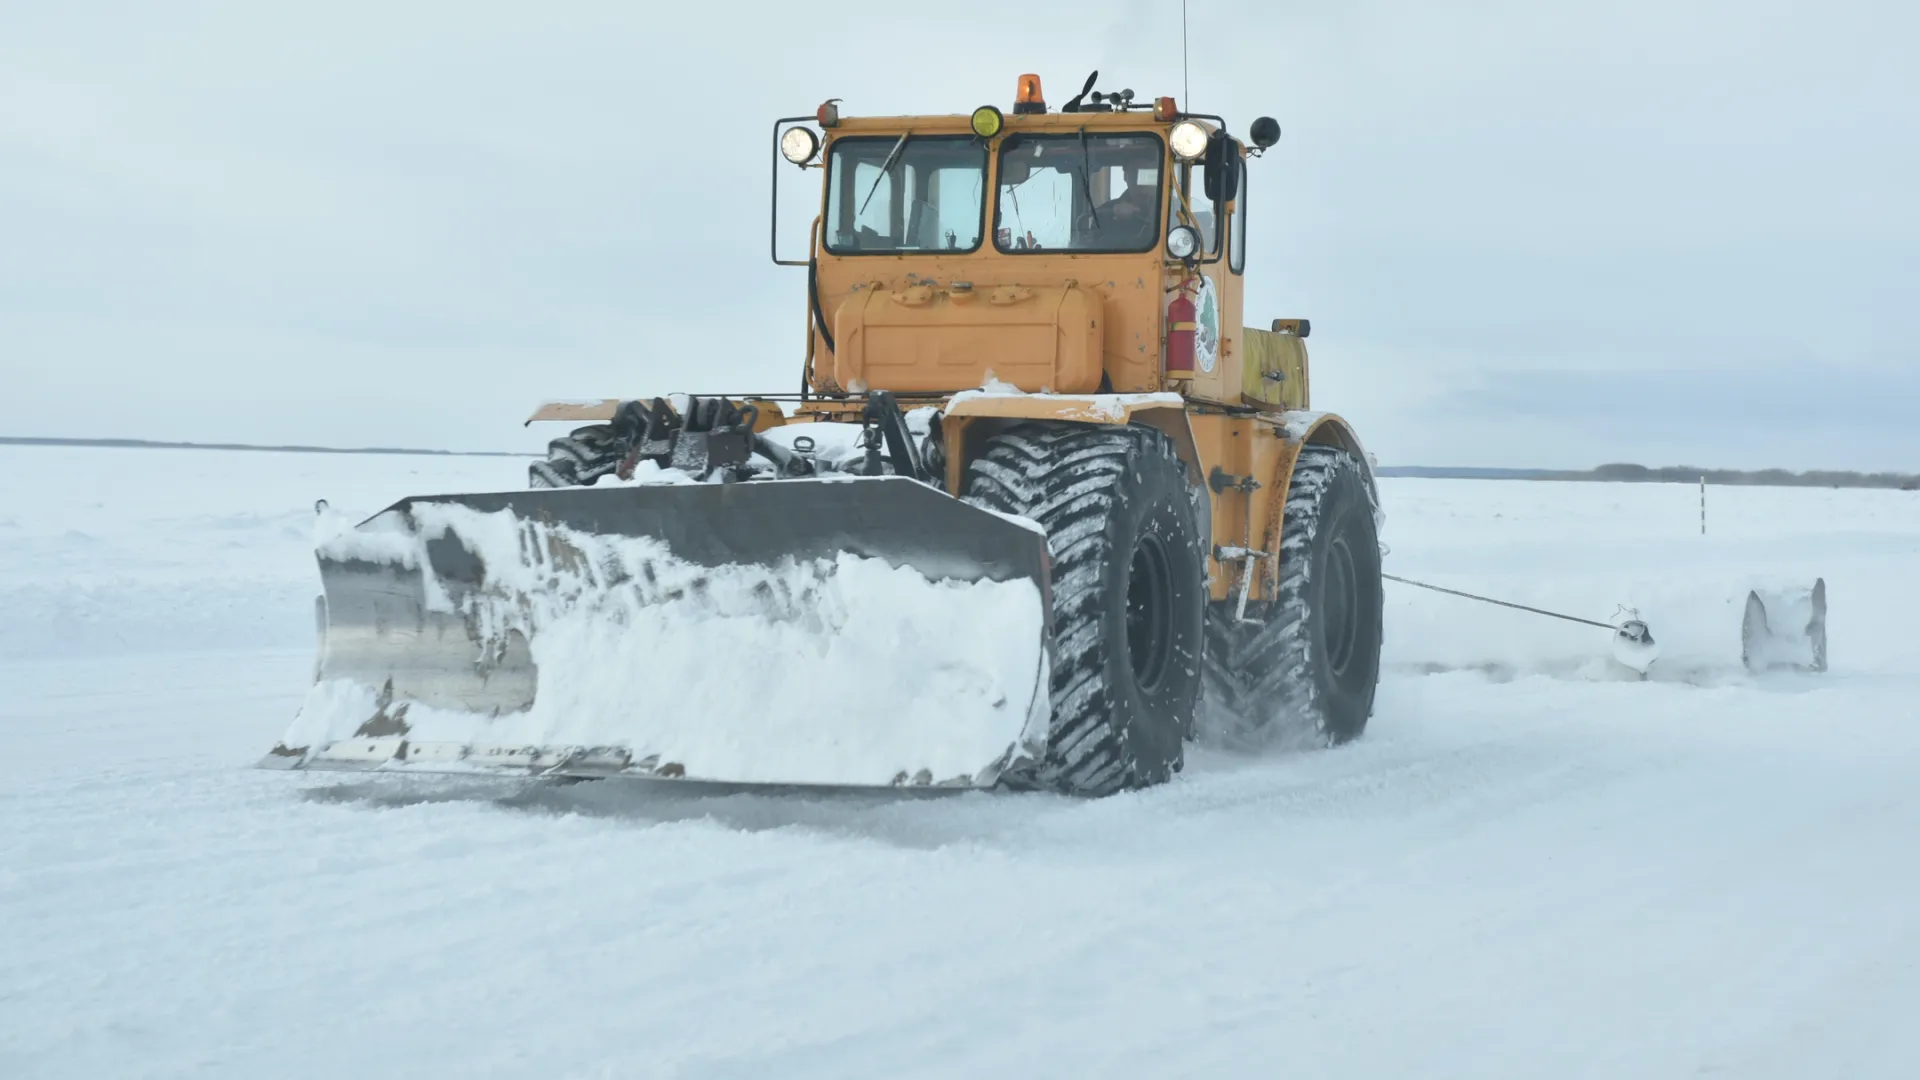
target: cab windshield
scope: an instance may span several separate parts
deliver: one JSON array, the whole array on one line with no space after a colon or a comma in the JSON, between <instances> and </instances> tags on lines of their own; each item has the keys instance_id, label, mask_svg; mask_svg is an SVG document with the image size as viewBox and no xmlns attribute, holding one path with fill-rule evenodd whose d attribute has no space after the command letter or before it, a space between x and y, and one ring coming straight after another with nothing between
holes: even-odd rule
<instances>
[{"instance_id":1,"label":"cab windshield","mask_svg":"<svg viewBox=\"0 0 1920 1080\"><path fill-rule=\"evenodd\" d=\"M835 140L828 160L828 204L824 238L827 250L837 254L893 253L938 251L969 252L978 249L982 238L987 150L969 136L851 136Z\"/></svg>"},{"instance_id":2,"label":"cab windshield","mask_svg":"<svg viewBox=\"0 0 1920 1080\"><path fill-rule=\"evenodd\" d=\"M995 243L999 251L1017 254L1038 251L1104 252L1143 252L1156 247L1160 239L1161 186L1165 156L1164 145L1156 134L1076 134L1012 135L1002 144L995 215Z\"/></svg>"}]
</instances>

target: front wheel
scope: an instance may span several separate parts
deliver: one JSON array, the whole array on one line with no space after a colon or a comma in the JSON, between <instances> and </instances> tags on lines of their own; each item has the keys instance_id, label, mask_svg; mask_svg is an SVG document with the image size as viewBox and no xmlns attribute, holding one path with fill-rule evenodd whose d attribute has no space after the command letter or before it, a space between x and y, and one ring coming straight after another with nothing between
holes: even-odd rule
<instances>
[{"instance_id":1,"label":"front wheel","mask_svg":"<svg viewBox=\"0 0 1920 1080\"><path fill-rule=\"evenodd\" d=\"M966 498L978 505L1035 520L1046 529L1052 563L1051 674L1052 717L1046 756L1030 774L1012 778L1010 784L1084 795L1104 795L1165 782L1183 766L1185 734L1191 730L1198 699L1206 587L1204 550L1185 467L1167 436L1151 428L1041 423L1017 426L991 438L967 471Z\"/></svg>"}]
</instances>

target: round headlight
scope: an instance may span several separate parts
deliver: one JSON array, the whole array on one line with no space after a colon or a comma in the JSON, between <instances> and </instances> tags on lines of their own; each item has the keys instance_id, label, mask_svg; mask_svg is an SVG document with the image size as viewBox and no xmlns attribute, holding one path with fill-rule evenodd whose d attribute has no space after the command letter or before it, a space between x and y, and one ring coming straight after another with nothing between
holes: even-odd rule
<instances>
[{"instance_id":1,"label":"round headlight","mask_svg":"<svg viewBox=\"0 0 1920 1080\"><path fill-rule=\"evenodd\" d=\"M1169 144L1174 154L1183 161L1193 161L1198 159L1205 153L1210 136L1206 127L1196 121L1186 120L1174 125L1169 135Z\"/></svg>"},{"instance_id":2,"label":"round headlight","mask_svg":"<svg viewBox=\"0 0 1920 1080\"><path fill-rule=\"evenodd\" d=\"M1169 231L1166 244L1168 253L1175 258L1184 260L1193 256L1200 248L1200 239L1196 231L1191 226L1179 225Z\"/></svg>"},{"instance_id":3,"label":"round headlight","mask_svg":"<svg viewBox=\"0 0 1920 1080\"><path fill-rule=\"evenodd\" d=\"M971 116L971 129L979 138L991 138L999 134L1004 125L1004 116L998 108L990 105L984 105L975 110Z\"/></svg>"},{"instance_id":4,"label":"round headlight","mask_svg":"<svg viewBox=\"0 0 1920 1080\"><path fill-rule=\"evenodd\" d=\"M819 139L810 129L803 127L789 128L780 138L780 147L782 155L791 162L797 165L803 165L812 160L819 148Z\"/></svg>"}]
</instances>

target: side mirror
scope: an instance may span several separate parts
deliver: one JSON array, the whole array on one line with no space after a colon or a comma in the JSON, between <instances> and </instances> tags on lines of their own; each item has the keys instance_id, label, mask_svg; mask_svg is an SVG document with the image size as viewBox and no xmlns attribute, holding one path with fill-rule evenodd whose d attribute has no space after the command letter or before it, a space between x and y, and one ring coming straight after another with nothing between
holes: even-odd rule
<instances>
[{"instance_id":1,"label":"side mirror","mask_svg":"<svg viewBox=\"0 0 1920 1080\"><path fill-rule=\"evenodd\" d=\"M1254 145L1263 150L1270 148L1278 142L1281 136L1281 127L1274 118L1262 116L1256 119L1250 127L1250 139Z\"/></svg>"},{"instance_id":2,"label":"side mirror","mask_svg":"<svg viewBox=\"0 0 1920 1080\"><path fill-rule=\"evenodd\" d=\"M1218 203L1231 198L1238 189L1239 169L1243 165L1239 145L1229 137L1218 133L1210 141L1203 159L1204 169L1204 193L1208 200Z\"/></svg>"}]
</instances>

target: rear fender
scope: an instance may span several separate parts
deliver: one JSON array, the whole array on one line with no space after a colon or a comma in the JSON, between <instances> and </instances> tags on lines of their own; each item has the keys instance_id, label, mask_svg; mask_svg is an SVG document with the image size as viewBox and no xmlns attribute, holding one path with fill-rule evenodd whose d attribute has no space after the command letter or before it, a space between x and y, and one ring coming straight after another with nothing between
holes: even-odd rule
<instances>
[{"instance_id":1,"label":"rear fender","mask_svg":"<svg viewBox=\"0 0 1920 1080\"><path fill-rule=\"evenodd\" d=\"M1264 551L1281 551L1284 511L1300 448L1308 444L1334 446L1351 454L1361 463L1375 510L1376 528L1384 524L1372 461L1350 423L1335 413L1292 411L1279 415L1276 427L1283 438L1267 500ZM1272 598L1276 584L1272 579L1271 563L1263 561L1258 566L1254 583L1256 595L1263 599Z\"/></svg>"},{"instance_id":2,"label":"rear fender","mask_svg":"<svg viewBox=\"0 0 1920 1080\"><path fill-rule=\"evenodd\" d=\"M1377 508L1378 495L1374 472L1374 463L1351 424L1338 414L1327 412L1292 411L1282 414L1282 430L1290 441L1302 444L1314 444L1334 446L1350 452L1362 465ZM1291 460L1287 464L1287 480L1291 474ZM1285 496L1284 484L1279 491L1283 500Z\"/></svg>"}]
</instances>

